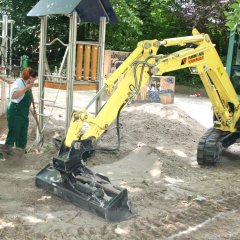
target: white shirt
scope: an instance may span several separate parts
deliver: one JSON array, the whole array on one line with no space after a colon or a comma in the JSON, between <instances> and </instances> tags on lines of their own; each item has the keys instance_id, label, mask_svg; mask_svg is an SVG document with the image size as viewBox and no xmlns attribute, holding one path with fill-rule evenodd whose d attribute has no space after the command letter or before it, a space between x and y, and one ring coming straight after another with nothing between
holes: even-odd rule
<instances>
[{"instance_id":1,"label":"white shirt","mask_svg":"<svg viewBox=\"0 0 240 240\"><path fill-rule=\"evenodd\" d=\"M18 103L24 98L25 94L25 92L23 95L16 99L12 99L13 93L24 88L26 86L24 80L23 80L20 78L19 78L15 80L11 86L10 96L11 102Z\"/></svg>"}]
</instances>

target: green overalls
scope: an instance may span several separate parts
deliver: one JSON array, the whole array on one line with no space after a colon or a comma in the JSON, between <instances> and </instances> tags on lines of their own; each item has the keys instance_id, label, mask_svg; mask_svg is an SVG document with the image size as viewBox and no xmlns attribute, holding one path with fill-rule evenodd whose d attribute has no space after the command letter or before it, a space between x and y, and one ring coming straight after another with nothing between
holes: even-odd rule
<instances>
[{"instance_id":1,"label":"green overalls","mask_svg":"<svg viewBox=\"0 0 240 240\"><path fill-rule=\"evenodd\" d=\"M29 121L28 114L29 116L29 110L32 100L31 93L30 91L26 91L24 96L22 100L18 103L11 102L8 104L7 111L7 115L8 129L9 129L7 137L5 144L7 145L14 146L20 148L25 149L25 148L27 144L27 140Z\"/></svg>"}]
</instances>

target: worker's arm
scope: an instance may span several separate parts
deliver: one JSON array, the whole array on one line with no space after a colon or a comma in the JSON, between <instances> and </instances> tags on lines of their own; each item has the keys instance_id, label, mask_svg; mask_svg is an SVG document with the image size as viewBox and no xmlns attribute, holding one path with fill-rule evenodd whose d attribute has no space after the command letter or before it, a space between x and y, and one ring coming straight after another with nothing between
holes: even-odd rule
<instances>
[{"instance_id":1,"label":"worker's arm","mask_svg":"<svg viewBox=\"0 0 240 240\"><path fill-rule=\"evenodd\" d=\"M23 88L19 90L14 91L12 95L12 99L16 99L20 97L27 91L32 89L33 85L33 83L32 85L31 83L27 85Z\"/></svg>"}]
</instances>

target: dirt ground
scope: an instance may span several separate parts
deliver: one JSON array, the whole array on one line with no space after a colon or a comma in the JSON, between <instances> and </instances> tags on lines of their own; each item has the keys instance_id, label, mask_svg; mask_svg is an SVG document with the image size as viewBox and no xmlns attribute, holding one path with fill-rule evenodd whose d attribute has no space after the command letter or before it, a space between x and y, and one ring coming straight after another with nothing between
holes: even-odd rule
<instances>
[{"instance_id":1,"label":"dirt ground","mask_svg":"<svg viewBox=\"0 0 240 240\"><path fill-rule=\"evenodd\" d=\"M198 141L211 123L211 106L208 100L203 98L193 98L186 96L176 96L174 105L165 105L154 103L134 104L126 108L122 113L120 118L121 126L121 148L118 154L103 153L99 152L88 161L88 166L96 172L100 172L109 177L114 184L128 189L129 198L138 214L134 218L118 223L110 223L59 198L35 186L35 175L50 162L56 151L52 143L52 136L64 137L64 108L57 108L45 107L45 112L52 114L44 129L44 145L40 153L32 152L27 153L21 158L9 158L5 161L0 162L0 240L17 239L21 240L39 239L43 240L54 239L64 239L72 240L76 239L91 240L136 239L140 240L171 239L239 239L240 233L240 163L239 159L240 147L238 143L225 151L221 163L214 167L198 167L196 160L196 152ZM116 133L113 125L99 141L99 145L111 147L116 144ZM36 126L31 117L31 125L29 129L29 148L34 139ZM1 142L6 136L5 120L1 117Z\"/></svg>"}]
</instances>

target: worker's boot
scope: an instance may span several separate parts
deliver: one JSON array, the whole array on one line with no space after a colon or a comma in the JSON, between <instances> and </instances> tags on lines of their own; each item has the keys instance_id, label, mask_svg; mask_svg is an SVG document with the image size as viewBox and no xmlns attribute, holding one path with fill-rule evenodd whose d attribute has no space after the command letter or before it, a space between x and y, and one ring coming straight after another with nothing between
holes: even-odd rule
<instances>
[{"instance_id":1,"label":"worker's boot","mask_svg":"<svg viewBox=\"0 0 240 240\"><path fill-rule=\"evenodd\" d=\"M5 161L6 160L3 154L3 153L0 152L0 161Z\"/></svg>"},{"instance_id":2,"label":"worker's boot","mask_svg":"<svg viewBox=\"0 0 240 240\"><path fill-rule=\"evenodd\" d=\"M23 156L26 152L26 150L21 148L10 148L8 152L6 153L10 156L16 156L20 158L23 157Z\"/></svg>"}]
</instances>

